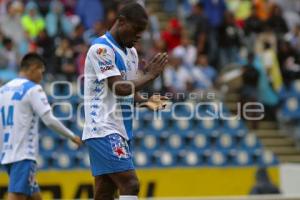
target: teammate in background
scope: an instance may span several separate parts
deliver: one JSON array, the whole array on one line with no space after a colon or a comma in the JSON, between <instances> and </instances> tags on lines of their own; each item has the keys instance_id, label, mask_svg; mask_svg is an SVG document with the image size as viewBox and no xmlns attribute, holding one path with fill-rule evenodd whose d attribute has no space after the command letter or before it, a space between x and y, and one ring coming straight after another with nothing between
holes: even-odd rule
<instances>
[{"instance_id":1,"label":"teammate in background","mask_svg":"<svg viewBox=\"0 0 300 200\"><path fill-rule=\"evenodd\" d=\"M36 200L41 200L40 190L35 178L36 170L36 161L38 154L38 122L40 117L47 126L60 134L70 139L78 145L81 145L81 139L75 135L53 116L51 109L46 96L42 88L39 84L42 79L44 68L44 64L42 58L38 55L33 53L29 53L22 58L19 77L9 82L0 88L0 160L9 175L8 200L25 200L29 199Z\"/></svg>"},{"instance_id":2,"label":"teammate in background","mask_svg":"<svg viewBox=\"0 0 300 200\"><path fill-rule=\"evenodd\" d=\"M143 105L153 110L164 108L166 97L156 96L145 99L138 94L138 91L142 89L162 73L164 68L168 61L168 57L166 53L159 53L148 63L144 74L138 77L138 56L134 46L141 36L147 25L148 17L143 7L137 3L133 2L125 5L119 10L117 19L109 32L94 41L88 52L85 64L85 84L84 88L85 100L85 122L83 134L83 139L88 149L90 158L92 174L95 178L95 190L94 199L99 200L113 200L116 190L119 189L120 200L138 200L137 196L139 191L139 182L134 168L131 149L132 133L132 109L134 103Z\"/></svg>"}]
</instances>

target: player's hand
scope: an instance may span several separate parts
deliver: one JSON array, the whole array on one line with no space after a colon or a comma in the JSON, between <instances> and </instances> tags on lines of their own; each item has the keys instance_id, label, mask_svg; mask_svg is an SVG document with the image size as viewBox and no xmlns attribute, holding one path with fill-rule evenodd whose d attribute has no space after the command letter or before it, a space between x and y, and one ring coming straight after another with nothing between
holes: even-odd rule
<instances>
[{"instance_id":1,"label":"player's hand","mask_svg":"<svg viewBox=\"0 0 300 200\"><path fill-rule=\"evenodd\" d=\"M154 95L150 97L148 101L143 104L143 106L144 106L153 111L161 110L165 109L165 108L167 105L167 103L169 99L168 97L159 95Z\"/></svg>"},{"instance_id":2,"label":"player's hand","mask_svg":"<svg viewBox=\"0 0 300 200\"><path fill-rule=\"evenodd\" d=\"M159 76L162 72L163 72L164 68L168 62L168 54L166 53L159 53L155 55L146 66L145 69L146 73L147 73L155 77Z\"/></svg>"},{"instance_id":3,"label":"player's hand","mask_svg":"<svg viewBox=\"0 0 300 200\"><path fill-rule=\"evenodd\" d=\"M83 144L81 138L77 136L76 136L71 139L72 141L73 142L79 147Z\"/></svg>"}]
</instances>

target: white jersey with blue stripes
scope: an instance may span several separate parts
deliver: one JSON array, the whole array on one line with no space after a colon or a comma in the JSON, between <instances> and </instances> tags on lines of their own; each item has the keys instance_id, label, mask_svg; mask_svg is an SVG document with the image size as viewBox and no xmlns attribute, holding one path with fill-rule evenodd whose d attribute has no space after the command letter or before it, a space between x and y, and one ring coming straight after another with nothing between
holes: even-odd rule
<instances>
[{"instance_id":1,"label":"white jersey with blue stripes","mask_svg":"<svg viewBox=\"0 0 300 200\"><path fill-rule=\"evenodd\" d=\"M113 91L110 90L107 83L107 78L121 75L124 80L133 80L137 78L138 70L138 56L135 48L130 48L122 49L117 43L108 31L106 34L96 39L88 51L85 63L84 82L84 97L85 119L83 134L83 140L104 137L110 134L115 133L119 134L129 141L132 137L132 119L134 100L134 90L133 94L125 97L116 96Z\"/></svg>"},{"instance_id":2,"label":"white jersey with blue stripes","mask_svg":"<svg viewBox=\"0 0 300 200\"><path fill-rule=\"evenodd\" d=\"M0 87L0 160L1 164L7 164L27 159L36 161L38 153L38 119L51 109L51 107L48 102L46 95L41 86L33 82L23 78L17 78Z\"/></svg>"}]
</instances>

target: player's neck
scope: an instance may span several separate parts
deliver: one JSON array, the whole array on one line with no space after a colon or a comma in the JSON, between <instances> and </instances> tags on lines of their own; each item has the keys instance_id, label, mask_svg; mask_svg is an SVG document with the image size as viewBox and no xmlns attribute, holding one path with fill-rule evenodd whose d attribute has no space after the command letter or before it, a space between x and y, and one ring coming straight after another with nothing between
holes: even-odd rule
<instances>
[{"instance_id":1,"label":"player's neck","mask_svg":"<svg viewBox=\"0 0 300 200\"><path fill-rule=\"evenodd\" d=\"M20 78L24 78L34 82L30 77L31 76L26 75L28 74L22 71L21 72L20 70L19 75Z\"/></svg>"},{"instance_id":2,"label":"player's neck","mask_svg":"<svg viewBox=\"0 0 300 200\"><path fill-rule=\"evenodd\" d=\"M114 26L113 26L110 31L109 31L113 38L122 49L124 50L126 49L124 45L122 43L121 38L118 31L117 30Z\"/></svg>"}]
</instances>

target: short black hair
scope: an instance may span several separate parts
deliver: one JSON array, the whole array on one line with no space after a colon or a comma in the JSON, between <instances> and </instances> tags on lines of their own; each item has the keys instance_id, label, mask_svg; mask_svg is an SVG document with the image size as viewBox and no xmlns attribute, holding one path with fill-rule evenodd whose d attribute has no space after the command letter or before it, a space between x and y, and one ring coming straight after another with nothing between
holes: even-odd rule
<instances>
[{"instance_id":1,"label":"short black hair","mask_svg":"<svg viewBox=\"0 0 300 200\"><path fill-rule=\"evenodd\" d=\"M9 45L13 43L12 39L8 37L4 37L2 41L2 43L4 46Z\"/></svg>"},{"instance_id":2,"label":"short black hair","mask_svg":"<svg viewBox=\"0 0 300 200\"><path fill-rule=\"evenodd\" d=\"M123 4L120 6L120 10L118 12L118 16L123 16L128 20L131 22L139 23L143 23L148 20L148 15L146 11L143 6L138 3L135 1L126 1L129 3Z\"/></svg>"},{"instance_id":3,"label":"short black hair","mask_svg":"<svg viewBox=\"0 0 300 200\"><path fill-rule=\"evenodd\" d=\"M29 53L25 55L22 59L20 67L20 70L25 70L29 69L31 65L36 64L40 64L45 65L45 63L43 59L39 54L35 53Z\"/></svg>"}]
</instances>

